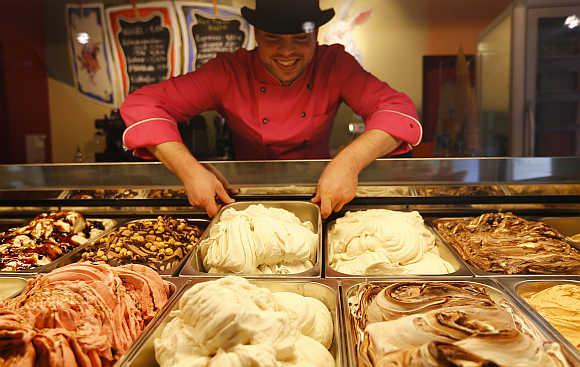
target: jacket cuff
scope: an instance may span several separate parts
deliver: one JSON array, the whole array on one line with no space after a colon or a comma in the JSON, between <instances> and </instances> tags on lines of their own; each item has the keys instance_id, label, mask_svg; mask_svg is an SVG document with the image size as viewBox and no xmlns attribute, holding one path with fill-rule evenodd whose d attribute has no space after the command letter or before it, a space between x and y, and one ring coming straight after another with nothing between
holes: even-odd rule
<instances>
[{"instance_id":1,"label":"jacket cuff","mask_svg":"<svg viewBox=\"0 0 580 367\"><path fill-rule=\"evenodd\" d=\"M416 118L410 115L394 110L379 110L366 120L366 130L378 129L386 132L394 137L403 141L403 144L392 153L390 154L399 154L404 153L412 149L412 146L416 146L421 142L422 136L422 126Z\"/></svg>"},{"instance_id":2,"label":"jacket cuff","mask_svg":"<svg viewBox=\"0 0 580 367\"><path fill-rule=\"evenodd\" d=\"M132 124L126 128L123 134L123 147L127 150L134 150L134 155L140 158L151 159L155 158L145 147L154 146L167 142L183 142L177 126L177 123L168 119L160 118L150 118Z\"/></svg>"}]
</instances>

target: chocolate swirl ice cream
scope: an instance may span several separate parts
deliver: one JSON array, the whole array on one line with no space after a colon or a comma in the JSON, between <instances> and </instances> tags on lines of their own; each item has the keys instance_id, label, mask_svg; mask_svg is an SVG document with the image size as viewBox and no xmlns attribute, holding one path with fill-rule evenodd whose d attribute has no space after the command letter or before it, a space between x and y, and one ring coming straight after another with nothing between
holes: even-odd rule
<instances>
[{"instance_id":1,"label":"chocolate swirl ice cream","mask_svg":"<svg viewBox=\"0 0 580 367\"><path fill-rule=\"evenodd\" d=\"M88 220L80 213L73 211L58 211L60 212L42 213L25 225L10 229L4 232L0 232L0 271L23 271L32 269L40 266L47 265L76 248L99 236L103 232L115 226L115 221L109 219L99 220Z\"/></svg>"},{"instance_id":2,"label":"chocolate swirl ice cream","mask_svg":"<svg viewBox=\"0 0 580 367\"><path fill-rule=\"evenodd\" d=\"M564 366L568 365L557 344L545 342L516 315L507 303L496 303L481 285L459 282L448 283L436 282L403 282L388 285L374 284L362 284L356 294L349 298L349 308L352 322L350 326L355 338L358 366L375 366Z\"/></svg>"},{"instance_id":3,"label":"chocolate swirl ice cream","mask_svg":"<svg viewBox=\"0 0 580 367\"><path fill-rule=\"evenodd\" d=\"M555 229L542 222L527 220L511 213L488 213L474 218L440 219L434 221L435 227L444 239L455 248L466 261L480 270L486 272L509 274L580 274L580 251L570 245L564 236Z\"/></svg>"}]
</instances>

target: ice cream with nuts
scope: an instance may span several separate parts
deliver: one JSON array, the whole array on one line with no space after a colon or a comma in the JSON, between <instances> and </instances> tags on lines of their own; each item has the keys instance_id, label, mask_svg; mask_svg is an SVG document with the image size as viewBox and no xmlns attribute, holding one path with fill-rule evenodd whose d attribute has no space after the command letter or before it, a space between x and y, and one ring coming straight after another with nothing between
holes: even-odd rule
<instances>
[{"instance_id":1,"label":"ice cream with nuts","mask_svg":"<svg viewBox=\"0 0 580 367\"><path fill-rule=\"evenodd\" d=\"M43 213L39 215L26 225L0 233L0 271L23 271L49 264L69 252L99 235L106 230L112 228L116 223L112 220L86 220L82 214L74 211L59 211L61 212Z\"/></svg>"},{"instance_id":2,"label":"ice cream with nuts","mask_svg":"<svg viewBox=\"0 0 580 367\"><path fill-rule=\"evenodd\" d=\"M82 261L106 262L113 265L132 263L144 264L162 273L171 273L184 257L192 251L197 245L202 232L200 227L189 224L184 218L159 217L155 219L146 219L131 222L117 229L101 239L93 246L84 250L82 257Z\"/></svg>"},{"instance_id":3,"label":"ice cream with nuts","mask_svg":"<svg viewBox=\"0 0 580 367\"><path fill-rule=\"evenodd\" d=\"M404 212L381 209L372 209L363 211L347 212L344 217L337 219L328 234L328 242L329 264L332 269L339 272L356 275L407 274L447 274L455 271L454 267L440 256L439 248L434 235L425 225L422 216L417 212Z\"/></svg>"},{"instance_id":4,"label":"ice cream with nuts","mask_svg":"<svg viewBox=\"0 0 580 367\"><path fill-rule=\"evenodd\" d=\"M132 199L136 198L140 195L139 191L131 189L97 189L93 190L74 190L70 192L67 198L70 199L80 200L91 199L95 200L97 199L101 200L106 199Z\"/></svg>"},{"instance_id":5,"label":"ice cream with nuts","mask_svg":"<svg viewBox=\"0 0 580 367\"><path fill-rule=\"evenodd\" d=\"M196 366L204 367L215 366L273 366L328 367L335 366L334 359L328 349L333 341L334 329L331 313L320 300L295 293L285 292L273 292L266 288L259 287L240 277L229 276L213 281L197 283L184 293L171 314L172 318L163 329L161 336L154 341L156 359L161 367Z\"/></svg>"},{"instance_id":6,"label":"ice cream with nuts","mask_svg":"<svg viewBox=\"0 0 580 367\"><path fill-rule=\"evenodd\" d=\"M218 222L211 228L209 236L200 243L204 268L210 272L218 273L271 274L291 274L300 273L312 268L316 261L317 251L319 244L317 235L314 231L312 223L308 222L303 222L294 214L284 209L264 206L260 204L250 206L243 210L228 208L221 215Z\"/></svg>"}]
</instances>

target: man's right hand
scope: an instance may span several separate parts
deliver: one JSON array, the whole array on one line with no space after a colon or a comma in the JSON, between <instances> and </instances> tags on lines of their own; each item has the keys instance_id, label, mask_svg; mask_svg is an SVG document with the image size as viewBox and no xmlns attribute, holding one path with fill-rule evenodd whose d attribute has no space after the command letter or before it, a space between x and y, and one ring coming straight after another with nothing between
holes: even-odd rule
<instances>
[{"instance_id":1,"label":"man's right hand","mask_svg":"<svg viewBox=\"0 0 580 367\"><path fill-rule=\"evenodd\" d=\"M185 145L180 142L167 142L155 146L149 147L150 152L156 156L171 171L176 174L184 185L188 198L191 205L204 209L210 217L215 216L223 204L228 204L234 202L227 192L224 186L226 183L221 181L219 174L217 176L198 162L191 154Z\"/></svg>"},{"instance_id":2,"label":"man's right hand","mask_svg":"<svg viewBox=\"0 0 580 367\"><path fill-rule=\"evenodd\" d=\"M188 199L191 205L197 207L204 209L209 217L214 217L217 213L223 204L229 204L235 201L229 195L222 182L212 173L201 165L197 164L192 168L192 172L187 175L188 179L183 180Z\"/></svg>"}]
</instances>

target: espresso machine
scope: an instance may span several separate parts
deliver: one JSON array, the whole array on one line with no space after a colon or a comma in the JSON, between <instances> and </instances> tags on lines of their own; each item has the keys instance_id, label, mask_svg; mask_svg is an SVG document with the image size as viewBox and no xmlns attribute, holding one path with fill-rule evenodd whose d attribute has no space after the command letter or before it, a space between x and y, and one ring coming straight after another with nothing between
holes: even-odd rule
<instances>
[{"instance_id":1,"label":"espresso machine","mask_svg":"<svg viewBox=\"0 0 580 367\"><path fill-rule=\"evenodd\" d=\"M215 133L215 144L210 144L211 135L205 118L201 115L197 115L188 121L180 122L178 126L183 142L195 157L201 160L230 160L234 158L233 148L232 143L231 132L227 125L227 120L218 114L213 120L213 130ZM104 142L104 147L100 151L95 153L95 162L125 162L144 161L141 159L133 156L132 152L124 149L122 139L123 133L126 127L118 110L114 110L109 114L100 119L95 120L96 136L95 140Z\"/></svg>"}]
</instances>

